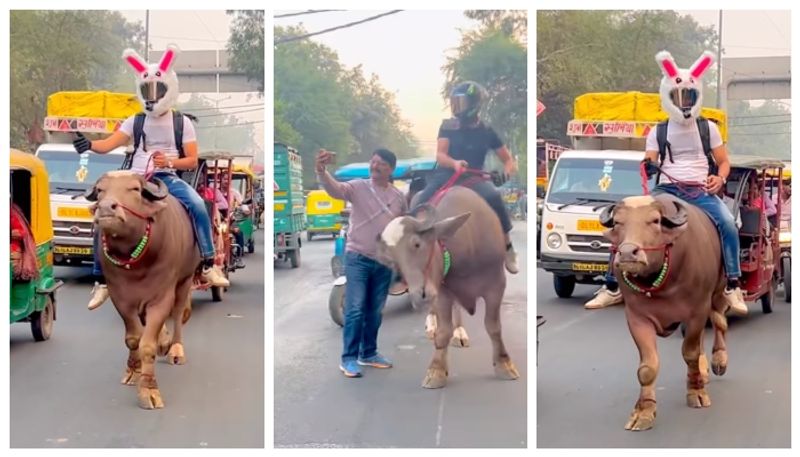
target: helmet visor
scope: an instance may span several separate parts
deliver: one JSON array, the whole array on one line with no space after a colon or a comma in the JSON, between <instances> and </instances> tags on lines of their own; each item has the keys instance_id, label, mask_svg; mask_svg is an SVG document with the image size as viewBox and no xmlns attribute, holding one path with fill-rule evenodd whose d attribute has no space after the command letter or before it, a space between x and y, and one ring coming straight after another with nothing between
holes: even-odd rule
<instances>
[{"instance_id":1,"label":"helmet visor","mask_svg":"<svg viewBox=\"0 0 800 457\"><path fill-rule=\"evenodd\" d=\"M451 112L453 116L457 116L462 114L466 112L470 109L470 100L466 94L455 94L450 97Z\"/></svg>"},{"instance_id":2,"label":"helmet visor","mask_svg":"<svg viewBox=\"0 0 800 457\"><path fill-rule=\"evenodd\" d=\"M678 88L680 89L675 89L670 92L670 98L672 103L681 110L690 109L695 106L699 97L698 90L691 88Z\"/></svg>"},{"instance_id":3,"label":"helmet visor","mask_svg":"<svg viewBox=\"0 0 800 457\"><path fill-rule=\"evenodd\" d=\"M167 90L167 86L163 82L151 81L149 82L145 82L140 85L140 92L143 99L147 102L156 102L165 96Z\"/></svg>"}]
</instances>

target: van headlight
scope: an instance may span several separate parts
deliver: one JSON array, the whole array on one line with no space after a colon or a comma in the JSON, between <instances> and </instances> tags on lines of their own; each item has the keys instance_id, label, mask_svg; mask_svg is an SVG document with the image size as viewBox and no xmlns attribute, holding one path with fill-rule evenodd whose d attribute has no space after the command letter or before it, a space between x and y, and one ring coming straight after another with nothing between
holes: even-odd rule
<instances>
[{"instance_id":1,"label":"van headlight","mask_svg":"<svg viewBox=\"0 0 800 457\"><path fill-rule=\"evenodd\" d=\"M559 249L562 244L562 236L557 233L550 233L547 237L546 241L549 248L554 249Z\"/></svg>"}]
</instances>

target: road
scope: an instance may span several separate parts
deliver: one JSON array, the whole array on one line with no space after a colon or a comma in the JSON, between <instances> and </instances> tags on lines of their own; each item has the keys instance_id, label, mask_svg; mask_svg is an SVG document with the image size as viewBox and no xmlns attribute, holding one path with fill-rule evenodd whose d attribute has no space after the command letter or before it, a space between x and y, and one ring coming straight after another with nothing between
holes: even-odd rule
<instances>
[{"instance_id":1,"label":"road","mask_svg":"<svg viewBox=\"0 0 800 457\"><path fill-rule=\"evenodd\" d=\"M515 246L520 253L522 271L517 275L510 275L502 312L504 342L521 375L517 381L502 381L494 377L491 361L491 345L483 326L483 304L479 305L475 316L465 316L466 327L471 339L471 348L449 350L450 378L445 389L428 390L420 387L434 347L424 334L424 312L413 310L407 296L389 297L379 337L379 350L394 362L394 368L387 370L365 368L363 378L346 379L338 369L342 347L341 330L328 316L327 301L333 279L329 264L334 244L328 239L315 240L302 246L302 267L294 270L283 264L276 265L275 274L275 447L527 447L527 365L526 330L527 322L525 270L525 223L517 222L512 233Z\"/></svg>"},{"instance_id":2,"label":"road","mask_svg":"<svg viewBox=\"0 0 800 457\"><path fill-rule=\"evenodd\" d=\"M85 275L89 270L57 268L56 275L67 283L58 292L58 315L50 341L34 343L28 324L12 324L10 338L10 436L12 447L104 447L119 448L142 447L264 447L264 253L263 232L258 231L256 252L245 257L247 267L231 275L232 285L221 304L212 302L210 291L194 293L193 312L184 332L187 365L173 366L162 361L156 364L156 373L165 405L164 409L148 411L137 407L136 389L120 384L128 353L124 343L124 326L111 301L91 312L86 309L91 286Z\"/></svg>"},{"instance_id":3,"label":"road","mask_svg":"<svg viewBox=\"0 0 800 457\"><path fill-rule=\"evenodd\" d=\"M728 336L729 366L724 376L718 377L712 374L708 389L712 404L706 409L690 409L685 402L686 366L681 355L682 339L678 331L666 339L659 338L660 371L656 382L658 403L657 418L653 430L635 433L623 429L638 396L639 388L636 373L639 361L638 352L628 331L623 308L619 306L598 310L584 310L583 304L597 288L578 285L572 299L558 299L553 291L551 274L538 270L537 314L544 315L548 322L539 328L540 348L537 376L537 444L539 448L592 447L673 447L682 448L789 447L791 438L790 355L790 334L791 306L784 301L782 290L777 293L773 314L764 315L759 304L747 303L751 311L746 318L729 317L730 329ZM706 331L705 350L710 359L712 335Z\"/></svg>"}]
</instances>

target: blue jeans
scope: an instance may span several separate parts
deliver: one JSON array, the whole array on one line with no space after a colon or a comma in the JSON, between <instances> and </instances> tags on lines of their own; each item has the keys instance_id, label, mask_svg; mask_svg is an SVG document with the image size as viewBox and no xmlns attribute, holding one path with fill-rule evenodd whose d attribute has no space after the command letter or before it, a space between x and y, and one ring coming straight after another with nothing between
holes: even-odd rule
<instances>
[{"instance_id":1,"label":"blue jeans","mask_svg":"<svg viewBox=\"0 0 800 457\"><path fill-rule=\"evenodd\" d=\"M206 260L215 258L215 251L212 239L211 222L203 200L195 190L187 183L175 175L168 173L156 173L154 176L162 180L168 188L168 192L180 202L187 210L192 221L202 258ZM102 276L102 270L99 258L100 252L99 232L95 229L94 236L94 261L92 270L93 276Z\"/></svg>"},{"instance_id":2,"label":"blue jeans","mask_svg":"<svg viewBox=\"0 0 800 457\"><path fill-rule=\"evenodd\" d=\"M346 280L346 288L344 306L343 350L341 358L343 362L359 358L363 359L371 357L377 354L377 338L382 319L382 310L386 302L393 271L376 261L355 252L346 252L344 261Z\"/></svg>"},{"instance_id":3,"label":"blue jeans","mask_svg":"<svg viewBox=\"0 0 800 457\"><path fill-rule=\"evenodd\" d=\"M700 208L710 217L716 226L721 238L723 262L727 278L736 279L741 276L739 257L739 237L734 218L729 210L721 199L705 192L693 192L698 195L684 193L676 184L662 184L655 187L652 192L653 195L668 193ZM611 267L613 252L609 260L609 267L606 277L606 284L616 284L618 280L614 277Z\"/></svg>"}]
</instances>

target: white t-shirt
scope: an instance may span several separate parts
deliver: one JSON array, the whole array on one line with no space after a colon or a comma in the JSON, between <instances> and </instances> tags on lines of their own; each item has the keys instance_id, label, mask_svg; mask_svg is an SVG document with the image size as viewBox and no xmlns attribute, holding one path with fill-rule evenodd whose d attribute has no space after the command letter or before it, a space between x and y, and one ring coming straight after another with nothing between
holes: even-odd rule
<instances>
[{"instance_id":1,"label":"white t-shirt","mask_svg":"<svg viewBox=\"0 0 800 457\"><path fill-rule=\"evenodd\" d=\"M143 129L144 137L134 155L131 170L140 174L145 174L148 170L153 170L154 166L150 160L151 155L157 151L163 152L168 160L177 160L179 156L175 143L172 112L168 111L167 113L159 117L146 116ZM183 130L183 144L196 142L196 133L193 124L189 118L184 115ZM119 130L133 139L133 129L135 116L131 116L123 122ZM174 172L174 169L166 168L159 168L154 171L163 172ZM142 147L146 147L147 151L144 151Z\"/></svg>"},{"instance_id":2,"label":"white t-shirt","mask_svg":"<svg viewBox=\"0 0 800 457\"><path fill-rule=\"evenodd\" d=\"M672 122L668 123L667 140L671 146L674 163L670 162L668 151L661 167L663 171L678 180L700 183L705 183L708 175L708 162L703 150L702 144L696 121L686 124ZM710 138L710 145L713 150L723 144L718 126L712 121L708 121ZM657 129L653 128L649 133L646 142L646 151L658 151ZM660 183L670 183L669 178L661 174Z\"/></svg>"}]
</instances>

